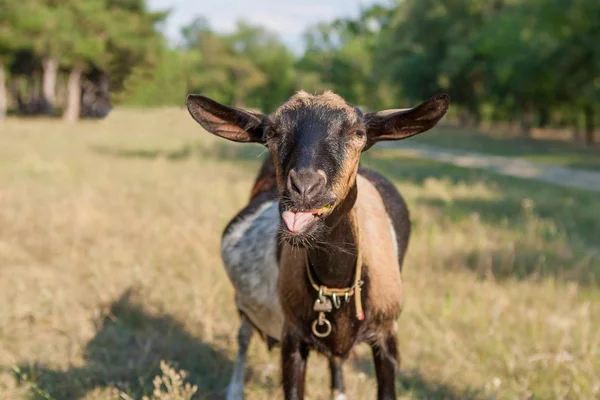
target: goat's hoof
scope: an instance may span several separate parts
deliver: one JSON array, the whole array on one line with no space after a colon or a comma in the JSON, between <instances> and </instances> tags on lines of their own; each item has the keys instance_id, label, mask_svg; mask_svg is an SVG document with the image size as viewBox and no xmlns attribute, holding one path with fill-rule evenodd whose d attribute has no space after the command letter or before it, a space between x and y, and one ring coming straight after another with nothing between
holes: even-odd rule
<instances>
[{"instance_id":1,"label":"goat's hoof","mask_svg":"<svg viewBox=\"0 0 600 400\"><path fill-rule=\"evenodd\" d=\"M244 389L243 384L240 384L236 382L234 384L233 382L228 385L227 389L226 400L244 400Z\"/></svg>"},{"instance_id":2,"label":"goat's hoof","mask_svg":"<svg viewBox=\"0 0 600 400\"><path fill-rule=\"evenodd\" d=\"M337 390L332 393L332 400L347 400L346 394L342 392L338 392Z\"/></svg>"}]
</instances>

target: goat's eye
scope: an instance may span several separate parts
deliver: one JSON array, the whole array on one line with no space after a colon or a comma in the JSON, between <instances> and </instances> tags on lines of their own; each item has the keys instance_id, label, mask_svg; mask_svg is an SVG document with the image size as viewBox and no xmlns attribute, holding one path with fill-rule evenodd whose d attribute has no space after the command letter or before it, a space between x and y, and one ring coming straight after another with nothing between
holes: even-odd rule
<instances>
[{"instance_id":1,"label":"goat's eye","mask_svg":"<svg viewBox=\"0 0 600 400\"><path fill-rule=\"evenodd\" d=\"M361 138L365 136L365 132L362 130L357 130L355 133L357 137Z\"/></svg>"},{"instance_id":2,"label":"goat's eye","mask_svg":"<svg viewBox=\"0 0 600 400\"><path fill-rule=\"evenodd\" d=\"M265 140L265 141L273 138L277 135L276 131L272 129L266 129L263 135L263 140Z\"/></svg>"}]
</instances>

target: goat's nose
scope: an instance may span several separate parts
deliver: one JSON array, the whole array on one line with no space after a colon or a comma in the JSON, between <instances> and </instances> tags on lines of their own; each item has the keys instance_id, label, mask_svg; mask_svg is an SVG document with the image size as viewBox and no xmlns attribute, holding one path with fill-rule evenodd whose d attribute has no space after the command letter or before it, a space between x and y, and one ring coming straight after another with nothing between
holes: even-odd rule
<instances>
[{"instance_id":1,"label":"goat's nose","mask_svg":"<svg viewBox=\"0 0 600 400\"><path fill-rule=\"evenodd\" d=\"M288 177L287 185L291 196L307 201L313 200L324 188L326 184L326 179L325 175L322 171L302 170L299 171L291 170Z\"/></svg>"}]
</instances>

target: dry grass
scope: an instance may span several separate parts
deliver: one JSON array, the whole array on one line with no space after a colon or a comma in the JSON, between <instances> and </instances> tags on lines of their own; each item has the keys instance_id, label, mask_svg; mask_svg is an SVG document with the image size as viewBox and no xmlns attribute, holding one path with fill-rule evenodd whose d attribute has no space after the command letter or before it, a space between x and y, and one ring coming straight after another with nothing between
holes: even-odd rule
<instances>
[{"instance_id":1,"label":"dry grass","mask_svg":"<svg viewBox=\"0 0 600 400\"><path fill-rule=\"evenodd\" d=\"M221 264L218 251L220 230L247 199L262 148L230 145L203 133L182 110L164 109L151 111L117 110L107 120L66 126L54 121L9 121L0 128L0 300L4 305L0 310L0 399L44 398L49 399L185 399L192 395L185 382L198 386L193 398L220 399L229 377L236 348L237 317L230 285ZM401 399L591 399L600 397L600 297L598 293L600 220L597 195L515 180L419 160L401 159L391 150L373 149L366 162L392 177L407 198L412 211L414 231L405 268L407 304L400 321L400 346L404 369L398 380ZM277 351L269 353L258 339L250 349L247 395L249 399L280 399ZM368 348L359 346L346 365L347 390L353 399L374 399L375 381ZM309 364L309 399L328 399L328 381L324 359L313 355ZM161 359L188 373L186 379L164 365L161 373Z\"/></svg>"}]
</instances>

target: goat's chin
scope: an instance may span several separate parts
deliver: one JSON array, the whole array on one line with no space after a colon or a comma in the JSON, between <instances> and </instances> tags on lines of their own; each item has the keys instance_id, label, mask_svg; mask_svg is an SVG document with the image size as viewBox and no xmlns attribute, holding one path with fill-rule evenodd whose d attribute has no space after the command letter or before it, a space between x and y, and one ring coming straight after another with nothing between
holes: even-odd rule
<instances>
[{"instance_id":1,"label":"goat's chin","mask_svg":"<svg viewBox=\"0 0 600 400\"><path fill-rule=\"evenodd\" d=\"M300 232L292 232L288 230L284 223L279 226L280 234L280 240L284 243L288 244L294 247L309 248L318 247L318 242L323 235L326 229L322 220L317 220L304 230Z\"/></svg>"}]
</instances>

